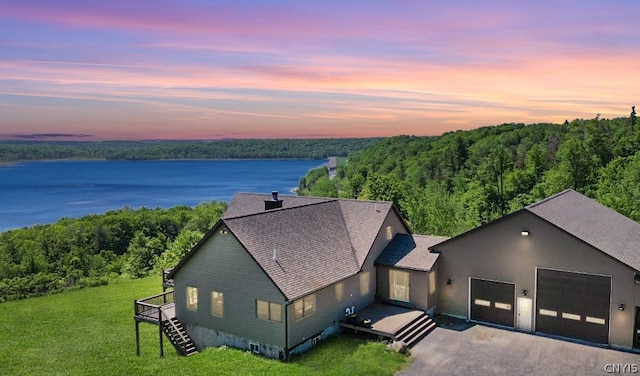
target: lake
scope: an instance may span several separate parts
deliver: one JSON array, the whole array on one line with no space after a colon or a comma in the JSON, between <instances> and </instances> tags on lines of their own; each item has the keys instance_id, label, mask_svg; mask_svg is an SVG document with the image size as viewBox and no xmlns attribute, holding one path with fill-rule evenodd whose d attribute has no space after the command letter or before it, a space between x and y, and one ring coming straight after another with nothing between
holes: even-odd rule
<instances>
[{"instance_id":1,"label":"lake","mask_svg":"<svg viewBox=\"0 0 640 376\"><path fill-rule=\"evenodd\" d=\"M322 165L325 160L173 160L169 161L55 161L18 163L0 166L0 232L30 225L52 223L64 217L78 217L89 214L98 214L127 206L132 207L167 208L179 205L194 206L202 202L214 200L229 202L234 192L247 192L268 193L275 190L284 194L289 193L298 185L299 180L308 170Z\"/></svg>"}]
</instances>

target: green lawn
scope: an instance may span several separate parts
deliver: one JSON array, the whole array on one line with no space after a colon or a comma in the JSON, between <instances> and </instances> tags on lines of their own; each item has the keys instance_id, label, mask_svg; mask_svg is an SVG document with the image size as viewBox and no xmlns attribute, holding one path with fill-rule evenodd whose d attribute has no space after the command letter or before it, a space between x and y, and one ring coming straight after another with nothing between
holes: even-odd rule
<instances>
[{"instance_id":1,"label":"green lawn","mask_svg":"<svg viewBox=\"0 0 640 376\"><path fill-rule=\"evenodd\" d=\"M169 342L165 340L165 358L159 359L157 326L141 323L141 357L135 356L135 335L133 315L133 300L161 292L160 278L146 278L141 280L125 281L103 287L91 288L0 304L0 372L4 375L140 375L279 375L392 375L408 363L410 358L387 350L384 344L367 342L348 335L334 337L306 354L296 357L288 363L265 359L240 350L212 348L188 358L177 356Z\"/></svg>"}]
</instances>

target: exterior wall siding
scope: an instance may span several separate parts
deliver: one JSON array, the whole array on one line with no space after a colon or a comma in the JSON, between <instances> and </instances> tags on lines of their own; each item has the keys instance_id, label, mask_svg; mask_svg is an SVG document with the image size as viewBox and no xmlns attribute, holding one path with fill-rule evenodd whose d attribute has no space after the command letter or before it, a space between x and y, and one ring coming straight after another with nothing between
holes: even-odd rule
<instances>
[{"instance_id":1,"label":"exterior wall siding","mask_svg":"<svg viewBox=\"0 0 640 376\"><path fill-rule=\"evenodd\" d=\"M634 285L634 270L526 211L522 211L497 221L471 233L460 236L445 244L435 247L441 253L438 260L437 301L438 312L468 318L468 309L469 277L475 277L515 283L517 296L524 289L529 292L528 296L534 299L533 313L535 311L536 267L605 275L612 277L609 342L613 346L629 348L632 344L634 309L618 310L618 303L624 303L628 306L634 301L638 304L638 287ZM520 234L523 229L529 230L530 236L524 236ZM535 315L532 321L535 331ZM450 277L451 285L445 283Z\"/></svg>"},{"instance_id":2,"label":"exterior wall siding","mask_svg":"<svg viewBox=\"0 0 640 376\"><path fill-rule=\"evenodd\" d=\"M201 328L242 338L249 338L253 341L282 348L286 347L285 336L285 300L282 294L231 233L223 234L218 230L177 273L175 278L176 317L190 328ZM256 318L256 299L282 304L282 323ZM224 293L224 317L211 316L211 294L213 290ZM198 287L198 308L197 312L186 309L186 286ZM200 348L219 345L219 341L210 335L201 335L192 330L188 333L194 336L196 345Z\"/></svg>"},{"instance_id":3,"label":"exterior wall siding","mask_svg":"<svg viewBox=\"0 0 640 376\"><path fill-rule=\"evenodd\" d=\"M373 278L370 273L370 286L372 291L368 295L360 296L360 274L359 274L343 280L344 292L342 301L337 302L335 298L335 285L332 285L315 292L316 298L316 312L310 316L302 318L298 322L294 321L294 305L292 301L287 307L287 315L289 319L289 344L290 348L297 346L326 330L332 328L337 331L339 321L343 319L347 308L355 307L356 311L364 307L370 303L375 292Z\"/></svg>"},{"instance_id":4,"label":"exterior wall siding","mask_svg":"<svg viewBox=\"0 0 640 376\"><path fill-rule=\"evenodd\" d=\"M428 276L428 272L387 267L385 266L378 266L378 288L377 293L380 299L385 300L390 300L390 288L389 271L393 269L404 271L409 273L410 277L409 286L409 303L413 304L416 308L427 311L432 307L435 301L429 301Z\"/></svg>"}]
</instances>

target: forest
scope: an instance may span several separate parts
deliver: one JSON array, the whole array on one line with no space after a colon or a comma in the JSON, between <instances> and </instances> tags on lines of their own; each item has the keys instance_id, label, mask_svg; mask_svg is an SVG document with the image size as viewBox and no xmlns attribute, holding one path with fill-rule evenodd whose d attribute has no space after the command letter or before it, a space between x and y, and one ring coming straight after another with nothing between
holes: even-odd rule
<instances>
[{"instance_id":1,"label":"forest","mask_svg":"<svg viewBox=\"0 0 640 376\"><path fill-rule=\"evenodd\" d=\"M300 194L322 196L394 201L415 233L436 235L453 236L464 232L566 189L574 189L635 220L640 222L640 133L634 108L629 116L612 119L578 119L560 124L505 124L466 131L449 132L437 137L400 136L386 139L349 156L347 162L339 164L336 179L330 179L324 169L313 170L300 180Z\"/></svg>"},{"instance_id":2,"label":"forest","mask_svg":"<svg viewBox=\"0 0 640 376\"><path fill-rule=\"evenodd\" d=\"M246 139L199 141L75 141L71 142L49 141L16 141L0 140L0 163L23 161L66 159L148 160L171 159L260 159L283 158L322 159L332 156L345 156L352 152L362 149L380 140L380 138L362 138L344 139Z\"/></svg>"},{"instance_id":3,"label":"forest","mask_svg":"<svg viewBox=\"0 0 640 376\"><path fill-rule=\"evenodd\" d=\"M65 218L53 224L35 226L0 233L0 302L19 299L88 286L106 285L110 280L121 278L139 278L153 273L160 274L163 269L173 267L203 236L215 223L226 209L225 202L210 201L194 207L180 206L168 209L137 209L125 208L100 215L91 215L79 218Z\"/></svg>"}]
</instances>

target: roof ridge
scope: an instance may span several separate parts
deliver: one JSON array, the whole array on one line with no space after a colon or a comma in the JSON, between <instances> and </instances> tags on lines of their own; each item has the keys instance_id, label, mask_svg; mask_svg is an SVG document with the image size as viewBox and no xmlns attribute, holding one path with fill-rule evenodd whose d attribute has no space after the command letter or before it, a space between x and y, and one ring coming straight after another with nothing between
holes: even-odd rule
<instances>
[{"instance_id":1,"label":"roof ridge","mask_svg":"<svg viewBox=\"0 0 640 376\"><path fill-rule=\"evenodd\" d=\"M276 208L268 210L240 215L238 216L229 217L221 218L225 220L233 219L237 219L267 214L280 212L290 210L298 209L308 207L314 205L326 204L340 201L337 199L327 199L327 201L314 202L290 207Z\"/></svg>"},{"instance_id":2,"label":"roof ridge","mask_svg":"<svg viewBox=\"0 0 640 376\"><path fill-rule=\"evenodd\" d=\"M355 264L358 269L361 269L353 242L353 241L351 237L351 232L346 222L344 212L342 206L341 204L340 206L340 200L337 200L339 209L341 214L340 216L341 218L346 231L347 237L349 240L351 251Z\"/></svg>"},{"instance_id":3,"label":"roof ridge","mask_svg":"<svg viewBox=\"0 0 640 376\"><path fill-rule=\"evenodd\" d=\"M535 207L539 205L547 202L560 196L570 192L574 192L578 193L578 192L572 189L566 189L562 191L548 197L544 199L526 206L525 205L525 209L527 209Z\"/></svg>"}]
</instances>

